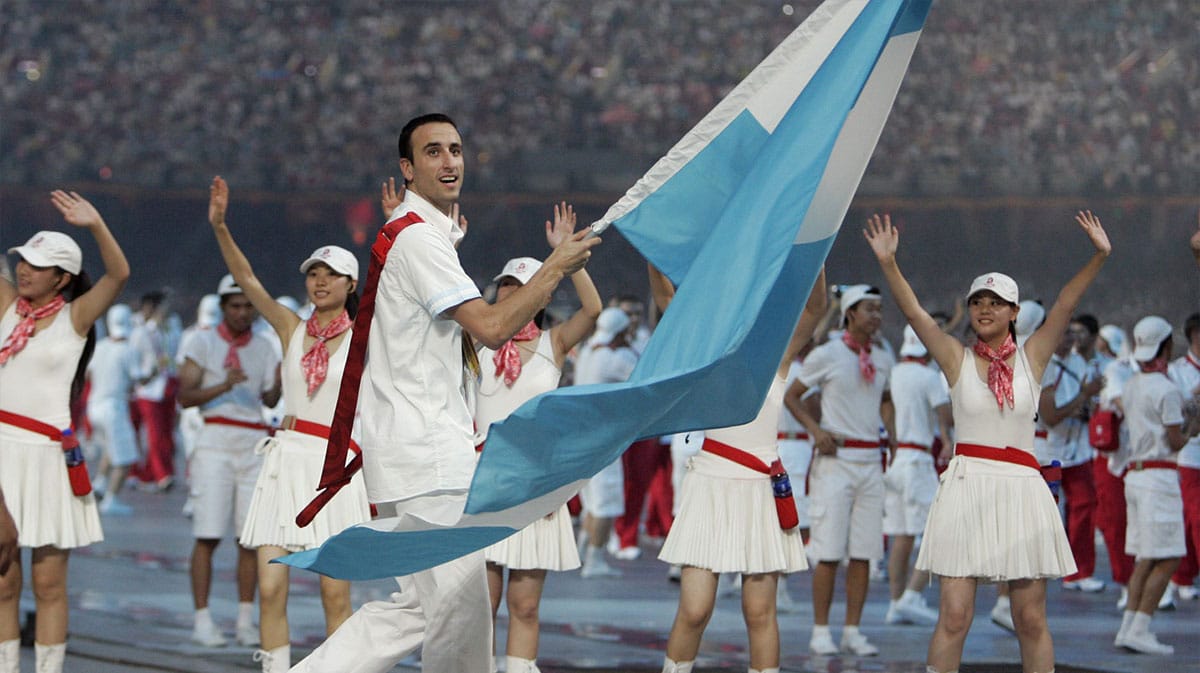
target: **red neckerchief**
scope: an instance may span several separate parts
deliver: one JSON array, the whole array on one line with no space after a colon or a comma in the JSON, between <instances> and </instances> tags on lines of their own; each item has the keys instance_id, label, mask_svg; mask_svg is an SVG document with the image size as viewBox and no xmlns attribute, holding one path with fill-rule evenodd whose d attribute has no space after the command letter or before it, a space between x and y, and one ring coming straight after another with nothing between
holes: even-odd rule
<instances>
[{"instance_id":1,"label":"red neckerchief","mask_svg":"<svg viewBox=\"0 0 1200 673\"><path fill-rule=\"evenodd\" d=\"M1005 361L1016 352L1016 345L1010 332L997 352L981 339L976 340L974 346L974 353L989 361L988 372L988 386L995 395L998 405L1002 410L1006 400L1010 409L1015 407L1015 400L1013 388L1014 369Z\"/></svg>"},{"instance_id":2,"label":"red neckerchief","mask_svg":"<svg viewBox=\"0 0 1200 673\"><path fill-rule=\"evenodd\" d=\"M849 331L847 330L842 332L842 341L847 347L858 355L859 367L860 373L864 381L870 384L874 382L876 371L875 366L870 358L871 346L869 341L865 344L861 344L854 340Z\"/></svg>"},{"instance_id":3,"label":"red neckerchief","mask_svg":"<svg viewBox=\"0 0 1200 673\"><path fill-rule=\"evenodd\" d=\"M1155 372L1163 374L1164 376L1168 374L1168 363L1165 358L1156 358L1148 362L1138 362L1140 369L1143 373L1155 373Z\"/></svg>"},{"instance_id":4,"label":"red neckerchief","mask_svg":"<svg viewBox=\"0 0 1200 673\"><path fill-rule=\"evenodd\" d=\"M520 375L522 368L519 348L515 342L530 341L540 336L541 330L531 321L493 354L493 362L496 367L495 375L503 375L503 379L506 386L511 387Z\"/></svg>"},{"instance_id":5,"label":"red neckerchief","mask_svg":"<svg viewBox=\"0 0 1200 673\"><path fill-rule=\"evenodd\" d=\"M4 364L10 358L22 350L35 332L37 321L56 314L60 310L68 303L60 293L48 303L35 310L28 299L21 297L17 299L15 310L17 316L21 319L0 348L0 365Z\"/></svg>"},{"instance_id":6,"label":"red neckerchief","mask_svg":"<svg viewBox=\"0 0 1200 673\"><path fill-rule=\"evenodd\" d=\"M217 327L217 333L220 338L230 345L224 359L223 364L224 369L241 369L240 359L238 355L239 349L248 345L253 335L252 330L248 330L240 335L234 336L223 320Z\"/></svg>"},{"instance_id":7,"label":"red neckerchief","mask_svg":"<svg viewBox=\"0 0 1200 673\"><path fill-rule=\"evenodd\" d=\"M347 311L343 310L338 316L323 328L319 324L316 311L312 314L306 323L306 334L315 338L314 342L301 358L301 366L307 385L307 394L311 397L327 377L330 357L326 342L342 334L352 326L352 322L349 317Z\"/></svg>"},{"instance_id":8,"label":"red neckerchief","mask_svg":"<svg viewBox=\"0 0 1200 673\"><path fill-rule=\"evenodd\" d=\"M1200 372L1200 363L1195 360L1190 349L1185 353L1185 360Z\"/></svg>"},{"instance_id":9,"label":"red neckerchief","mask_svg":"<svg viewBox=\"0 0 1200 673\"><path fill-rule=\"evenodd\" d=\"M904 362L909 362L921 364L925 364L925 362L922 358L911 356L904 356L902 360Z\"/></svg>"}]
</instances>

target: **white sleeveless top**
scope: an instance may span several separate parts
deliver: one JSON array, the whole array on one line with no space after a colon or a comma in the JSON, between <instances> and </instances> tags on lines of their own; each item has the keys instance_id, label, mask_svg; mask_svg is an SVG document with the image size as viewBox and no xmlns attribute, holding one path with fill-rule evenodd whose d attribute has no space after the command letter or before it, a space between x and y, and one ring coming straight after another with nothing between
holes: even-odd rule
<instances>
[{"instance_id":1,"label":"white sleeveless top","mask_svg":"<svg viewBox=\"0 0 1200 673\"><path fill-rule=\"evenodd\" d=\"M1028 360L1023 347L1019 347L1015 358L1013 382L1014 406L999 406L995 395L977 372L974 354L972 348L965 348L959 376L950 390L957 443L976 444L1002 449L1012 447L1033 453L1034 427L1037 400L1041 391L1041 384L1030 375Z\"/></svg>"},{"instance_id":2,"label":"white sleeveless top","mask_svg":"<svg viewBox=\"0 0 1200 673\"><path fill-rule=\"evenodd\" d=\"M485 440L491 424L504 419L527 401L540 394L557 388L562 373L555 361L550 331L543 331L532 357L522 367L520 375L510 388L504 383L502 371L498 376L492 359L496 351L484 346L479 352L479 361L483 373L477 394L474 414L475 428L474 440L476 447Z\"/></svg>"},{"instance_id":3,"label":"white sleeveless top","mask_svg":"<svg viewBox=\"0 0 1200 673\"><path fill-rule=\"evenodd\" d=\"M74 329L71 318L72 304L68 303L55 316L51 324L30 338L23 349L11 357L0 368L0 409L33 418L61 429L70 427L71 419L69 404L71 384L86 342L86 336L79 335ZM19 322L15 300L0 318L0 344L7 339ZM0 436L26 441L36 438L47 441L46 437L0 422Z\"/></svg>"},{"instance_id":4,"label":"white sleeveless top","mask_svg":"<svg viewBox=\"0 0 1200 673\"><path fill-rule=\"evenodd\" d=\"M325 425L331 425L336 405L353 332L352 328L346 331L336 349L331 351L327 376L310 399L301 363L305 351L306 321L301 321L292 334L286 347L281 374L282 390L285 413L300 419Z\"/></svg>"},{"instance_id":5,"label":"white sleeveless top","mask_svg":"<svg viewBox=\"0 0 1200 673\"><path fill-rule=\"evenodd\" d=\"M783 401L787 387L787 381L776 374L757 416L747 424L706 430L705 437L752 454L769 466L778 457L777 432L779 417L784 407ZM692 468L709 475L743 479L768 478L765 474L750 469L730 460L702 450L692 458Z\"/></svg>"}]
</instances>

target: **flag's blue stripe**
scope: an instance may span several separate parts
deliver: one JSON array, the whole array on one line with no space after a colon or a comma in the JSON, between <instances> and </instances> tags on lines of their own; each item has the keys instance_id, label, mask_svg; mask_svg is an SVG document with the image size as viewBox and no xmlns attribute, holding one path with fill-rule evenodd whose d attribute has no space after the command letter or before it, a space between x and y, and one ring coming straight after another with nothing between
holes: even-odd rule
<instances>
[{"instance_id":1,"label":"flag's blue stripe","mask_svg":"<svg viewBox=\"0 0 1200 673\"><path fill-rule=\"evenodd\" d=\"M379 531L364 527L351 527L330 538L321 547L285 556L281 561L287 565L342 579L355 581L387 578L406 575L439 565L486 547L515 533L514 529L502 527L478 527L397 533Z\"/></svg>"}]
</instances>

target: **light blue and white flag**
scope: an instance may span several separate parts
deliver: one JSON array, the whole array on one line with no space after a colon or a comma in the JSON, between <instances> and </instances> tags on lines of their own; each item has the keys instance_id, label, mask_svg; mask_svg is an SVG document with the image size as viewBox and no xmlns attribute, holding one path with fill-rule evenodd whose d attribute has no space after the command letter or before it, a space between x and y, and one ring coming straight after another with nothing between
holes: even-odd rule
<instances>
[{"instance_id":1,"label":"light blue and white flag","mask_svg":"<svg viewBox=\"0 0 1200 673\"><path fill-rule=\"evenodd\" d=\"M679 288L628 382L564 388L539 396L490 429L462 519L449 528L414 519L382 519L344 531L318 549L287 557L284 562L339 578L364 579L410 574L497 542L557 508L637 439L684 431L741 424L756 417L808 294L839 229L889 113L930 8L931 0L827 0L635 185L592 228L614 226Z\"/></svg>"}]
</instances>

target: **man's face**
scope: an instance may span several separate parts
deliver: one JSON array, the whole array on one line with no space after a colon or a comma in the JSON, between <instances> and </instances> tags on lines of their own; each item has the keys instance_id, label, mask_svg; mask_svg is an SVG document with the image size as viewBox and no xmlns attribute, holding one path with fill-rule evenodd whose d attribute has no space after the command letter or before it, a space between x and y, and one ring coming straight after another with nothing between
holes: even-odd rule
<instances>
[{"instance_id":1,"label":"man's face","mask_svg":"<svg viewBox=\"0 0 1200 673\"><path fill-rule=\"evenodd\" d=\"M244 294L228 295L222 307L223 319L229 330L235 334L242 334L249 330L257 316L256 311L248 298Z\"/></svg>"},{"instance_id":2,"label":"man's face","mask_svg":"<svg viewBox=\"0 0 1200 673\"><path fill-rule=\"evenodd\" d=\"M420 126L413 131L411 138L413 160L401 158L400 166L409 188L428 200L438 209L448 213L452 205L458 201L463 178L464 165L461 137L453 125L445 122L431 122Z\"/></svg>"},{"instance_id":3,"label":"man's face","mask_svg":"<svg viewBox=\"0 0 1200 673\"><path fill-rule=\"evenodd\" d=\"M878 331L882 324L882 302L878 299L863 299L856 303L852 308L847 311L847 329L860 332L868 336L872 336Z\"/></svg>"},{"instance_id":4,"label":"man's face","mask_svg":"<svg viewBox=\"0 0 1200 673\"><path fill-rule=\"evenodd\" d=\"M1072 322L1069 327L1068 332L1073 335L1076 347L1083 353L1090 353L1095 344L1096 336L1091 333L1084 324L1077 322Z\"/></svg>"}]
</instances>

